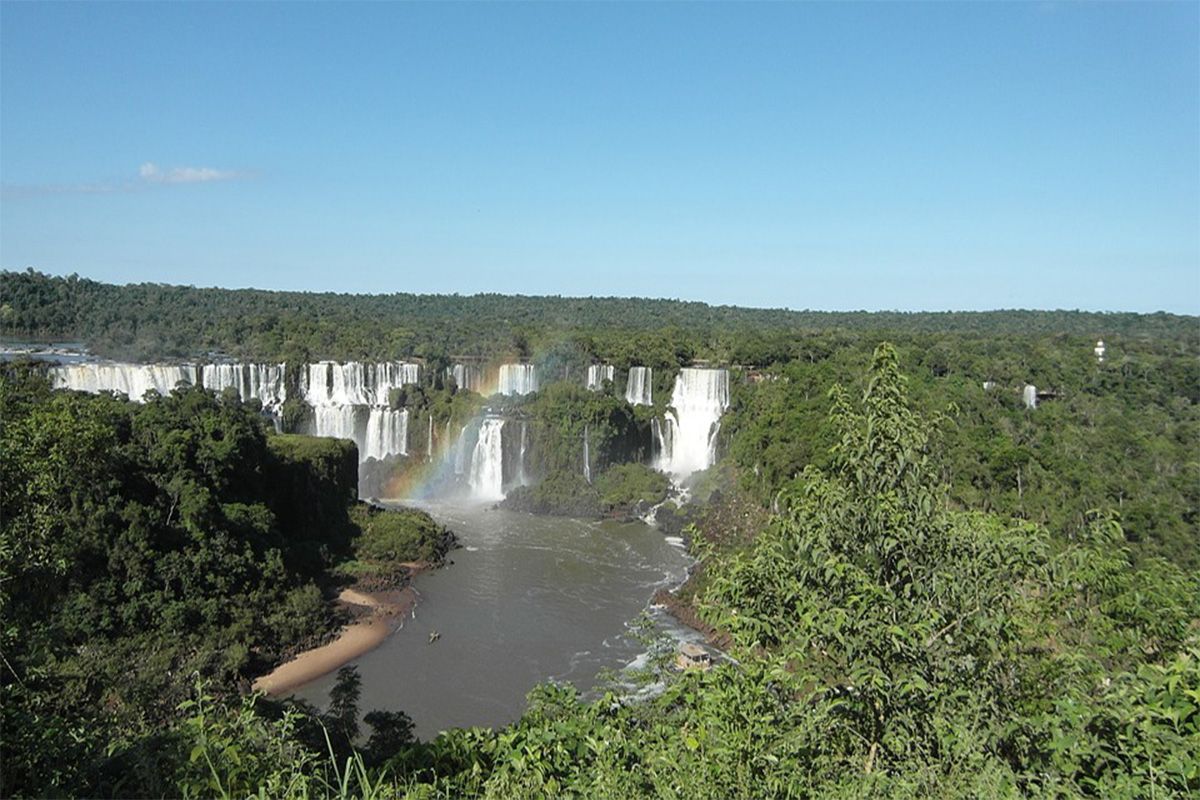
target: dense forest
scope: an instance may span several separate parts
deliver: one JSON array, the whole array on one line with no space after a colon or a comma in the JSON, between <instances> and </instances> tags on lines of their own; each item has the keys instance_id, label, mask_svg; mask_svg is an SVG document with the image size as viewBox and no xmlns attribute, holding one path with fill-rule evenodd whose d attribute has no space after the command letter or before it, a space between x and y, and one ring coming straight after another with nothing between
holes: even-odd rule
<instances>
[{"instance_id":1,"label":"dense forest","mask_svg":"<svg viewBox=\"0 0 1200 800\"><path fill-rule=\"evenodd\" d=\"M270 431L253 403L186 388L137 406L118 397L52 392L35 367L9 365L0 376L3 795L295 797L1185 797L1200 791L1200 326L1190 317L1038 312L971 314L827 314L721 308L671 301L498 297L345 296L102 284L5 272L0 309L5 334L76 339L108 356L197 358L212 352L263 359L424 357L434 368L390 399L413 414L413 429L468 418L487 403L530 426L533 486L509 494L509 505L534 512L600 514L661 501L667 481L646 466L649 418L665 411L674 370L703 358L733 368L731 406L720 424L718 464L693 478L688 505L659 510L660 528L686 534L699 566L672 602L730 656L709 672L668 671L669 647L659 642L646 678L666 688L638 699L614 687L591 701L562 684L536 687L524 717L506 728L457 730L417 743L403 714L360 713L356 673L342 672L329 709L279 705L247 694L248 678L337 625L327 599L345 575L386 573L397 556L437 560L450 544L446 532L419 512L387 516L356 502L353 446ZM522 398L481 398L444 381L442 368L454 355L531 359L548 371L540 391ZM655 366L655 407L629 407L615 385L584 391L579 370L596 361ZM580 477L584 431L592 448L593 482ZM1041 392L1037 409L1021 402L1026 382ZM1109 347L1103 361L1091 349L1101 336Z\"/></svg>"},{"instance_id":2,"label":"dense forest","mask_svg":"<svg viewBox=\"0 0 1200 800\"><path fill-rule=\"evenodd\" d=\"M383 572L395 561L442 559L454 539L422 511L383 512L356 502L357 458L354 445L337 440L273 434L254 406L199 390L182 391L138 405L113 396L54 392L35 368L10 363L0 376L0 648L4 659L0 794L127 794L144 792L141 758L153 753L154 738L202 679L225 698L249 687L249 679L297 650L326 637L342 622L327 601L348 573Z\"/></svg>"},{"instance_id":3,"label":"dense forest","mask_svg":"<svg viewBox=\"0 0 1200 800\"><path fill-rule=\"evenodd\" d=\"M767 365L790 357L799 334L870 331L874 335L949 333L983 336L1068 334L1085 337L1186 338L1194 343L1199 335L1194 319L1168 314L1012 311L980 312L825 312L755 309L662 299L533 297L489 294L472 296L395 294L361 295L210 289L152 284L117 286L76 277L53 277L30 270L0 272L0 336L82 341L101 356L139 360L194 358L217 352L240 358L300 363L311 360L416 357L544 358L553 365L556 353L568 357L577 353L618 365L676 366L700 359L743 364Z\"/></svg>"}]
</instances>

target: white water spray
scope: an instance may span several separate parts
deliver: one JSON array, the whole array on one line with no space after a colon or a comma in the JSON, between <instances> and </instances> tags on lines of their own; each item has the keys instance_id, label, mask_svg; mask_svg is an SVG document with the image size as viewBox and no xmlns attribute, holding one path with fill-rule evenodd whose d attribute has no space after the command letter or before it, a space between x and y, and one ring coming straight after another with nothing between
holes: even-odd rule
<instances>
[{"instance_id":1,"label":"white water spray","mask_svg":"<svg viewBox=\"0 0 1200 800\"><path fill-rule=\"evenodd\" d=\"M167 396L178 384L195 385L198 379L197 368L191 365L172 365L101 363L83 363L52 367L49 372L53 388L74 390L95 393L114 391L126 394L133 401L141 402L145 393L152 390Z\"/></svg>"},{"instance_id":2,"label":"white water spray","mask_svg":"<svg viewBox=\"0 0 1200 800\"><path fill-rule=\"evenodd\" d=\"M367 405L384 406L388 405L391 390L407 384L417 383L419 378L419 365L402 362L363 363L359 362L319 362L307 365L307 369L301 374L301 390L307 402L312 406L329 405Z\"/></svg>"},{"instance_id":3,"label":"white water spray","mask_svg":"<svg viewBox=\"0 0 1200 800\"><path fill-rule=\"evenodd\" d=\"M518 470L518 485L527 485L526 469L527 437L527 423L522 420L521 425L520 444Z\"/></svg>"},{"instance_id":4,"label":"white water spray","mask_svg":"<svg viewBox=\"0 0 1200 800\"><path fill-rule=\"evenodd\" d=\"M586 482L590 484L592 481L590 462L589 427L585 425L583 448L583 474Z\"/></svg>"},{"instance_id":5,"label":"white water spray","mask_svg":"<svg viewBox=\"0 0 1200 800\"><path fill-rule=\"evenodd\" d=\"M260 400L264 408L277 409L286 399L284 380L285 365L281 363L272 365L260 364L210 364L202 366L200 376L202 386L206 389L219 393L229 388L236 390L240 399L244 401L254 399Z\"/></svg>"},{"instance_id":6,"label":"white water spray","mask_svg":"<svg viewBox=\"0 0 1200 800\"><path fill-rule=\"evenodd\" d=\"M483 371L480 366L472 364L456 364L446 368L446 376L453 379L457 389L478 393L482 391L485 380Z\"/></svg>"},{"instance_id":7,"label":"white water spray","mask_svg":"<svg viewBox=\"0 0 1200 800\"><path fill-rule=\"evenodd\" d=\"M489 418L482 421L477 442L472 456L469 483L473 498L486 501L498 501L504 499L503 483L503 459L502 432L505 420L496 418Z\"/></svg>"},{"instance_id":8,"label":"white water spray","mask_svg":"<svg viewBox=\"0 0 1200 800\"><path fill-rule=\"evenodd\" d=\"M603 387L603 381L612 381L614 377L614 367L611 365L603 365L595 364L588 367L586 383L586 389L593 391L600 391Z\"/></svg>"},{"instance_id":9,"label":"white water spray","mask_svg":"<svg viewBox=\"0 0 1200 800\"><path fill-rule=\"evenodd\" d=\"M464 475L466 470L466 434L469 426L464 425L460 432L455 453L455 473L458 477Z\"/></svg>"},{"instance_id":10,"label":"white water spray","mask_svg":"<svg viewBox=\"0 0 1200 800\"><path fill-rule=\"evenodd\" d=\"M652 369L648 367L635 366L630 368L625 395L626 401L632 405L652 405Z\"/></svg>"},{"instance_id":11,"label":"white water spray","mask_svg":"<svg viewBox=\"0 0 1200 800\"><path fill-rule=\"evenodd\" d=\"M676 380L671 403L673 410L667 413L665 429L661 433L659 468L680 481L694 472L710 467L715 459L715 451L720 418L729 404L729 390L728 371L723 369L708 369L686 368L681 370Z\"/></svg>"},{"instance_id":12,"label":"white water spray","mask_svg":"<svg viewBox=\"0 0 1200 800\"><path fill-rule=\"evenodd\" d=\"M430 414L428 420L427 448L426 459L427 463L432 461L434 449L433 428L433 421L432 414Z\"/></svg>"},{"instance_id":13,"label":"white water spray","mask_svg":"<svg viewBox=\"0 0 1200 800\"><path fill-rule=\"evenodd\" d=\"M530 364L505 364L500 367L499 375L498 392L504 395L525 395L539 391L538 380L535 367Z\"/></svg>"}]
</instances>

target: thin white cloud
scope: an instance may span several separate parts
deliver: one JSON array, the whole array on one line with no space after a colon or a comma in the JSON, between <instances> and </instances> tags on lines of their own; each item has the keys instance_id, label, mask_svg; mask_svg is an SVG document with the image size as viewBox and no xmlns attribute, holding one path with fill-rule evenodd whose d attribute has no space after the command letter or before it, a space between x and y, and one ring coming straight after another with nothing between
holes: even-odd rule
<instances>
[{"instance_id":1,"label":"thin white cloud","mask_svg":"<svg viewBox=\"0 0 1200 800\"><path fill-rule=\"evenodd\" d=\"M139 176L144 182L159 184L177 184L200 183L233 180L247 176L245 174L234 170L226 170L207 167L175 167L165 171L152 162L145 162L139 169Z\"/></svg>"},{"instance_id":2,"label":"thin white cloud","mask_svg":"<svg viewBox=\"0 0 1200 800\"><path fill-rule=\"evenodd\" d=\"M130 179L72 184L3 184L3 193L7 196L24 196L54 194L106 194L130 192L162 186L193 184L238 180L252 177L254 173L248 171L187 166L164 169L152 162L145 162L139 167L137 179Z\"/></svg>"}]
</instances>

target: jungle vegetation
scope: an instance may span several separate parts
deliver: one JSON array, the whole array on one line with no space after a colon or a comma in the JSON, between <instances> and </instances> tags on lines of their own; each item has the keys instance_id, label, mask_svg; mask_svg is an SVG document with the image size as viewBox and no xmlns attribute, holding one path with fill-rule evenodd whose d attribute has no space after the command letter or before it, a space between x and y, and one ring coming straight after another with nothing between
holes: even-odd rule
<instances>
[{"instance_id":1,"label":"jungle vegetation","mask_svg":"<svg viewBox=\"0 0 1200 800\"><path fill-rule=\"evenodd\" d=\"M3 657L0 795L110 794L119 796L142 791L120 753L172 725L199 677L226 699L249 687L249 679L332 632L342 622L327 601L345 581L339 568L360 563L380 568L395 561L439 560L453 543L452 535L421 511L385 512L356 502L357 456L353 443L273 433L255 405L191 388L136 404L115 396L52 392L43 376L25 365L8 364L0 373L0 647Z\"/></svg>"},{"instance_id":2,"label":"jungle vegetation","mask_svg":"<svg viewBox=\"0 0 1200 800\"><path fill-rule=\"evenodd\" d=\"M742 308L660 299L535 297L491 294L469 296L396 294L362 295L210 289L159 284L110 285L74 276L56 277L30 270L0 272L0 336L81 341L101 356L139 360L188 359L219 353L242 359L292 362L420 357L538 358L550 373L581 356L625 366L673 367L704 359L727 363L765 365L794 358L797 342L810 333L870 331L876 341L900 334L952 334L995 337L1059 335L1119 337L1133 339L1200 338L1194 318L1168 314L1015 311L918 313L821 312Z\"/></svg>"},{"instance_id":3,"label":"jungle vegetation","mask_svg":"<svg viewBox=\"0 0 1200 800\"><path fill-rule=\"evenodd\" d=\"M76 338L108 354L191 357L213 350L249 358L424 357L442 366L455 354L532 358L568 377L505 407L538 440L535 489L546 497L626 498L657 493L644 468L646 426L669 400L670 371L701 358L734 368L732 405L721 424L719 465L696 478L693 505L667 515L685 530L701 566L684 599L732 657L707 673L670 674L657 662L662 694L639 700L614 690L587 702L567 685L534 688L526 715L507 728L456 730L416 743L404 715L359 714L356 675L346 671L330 709L286 708L243 694L247 674L335 623L324 600L339 564L366 571L416 542L434 556L447 540L425 521L396 531L353 503L353 448L267 432L255 406L189 389L137 406L120 399L51 392L34 370L5 369L0 390L1 589L4 795L295 797L1188 797L1200 793L1200 334L1195 318L1050 312L929 315L820 315L619 299L353 297L104 284L6 272L0 310L5 333ZM655 409L628 407L617 387L584 392L577 371L595 361L656 366ZM487 401L434 378L393 400L441 423L471 415ZM595 459L591 486L581 478L583 432ZM1025 382L1043 392L1036 410L1020 402ZM1103 362L1091 350L1101 336L1109 347Z\"/></svg>"}]
</instances>

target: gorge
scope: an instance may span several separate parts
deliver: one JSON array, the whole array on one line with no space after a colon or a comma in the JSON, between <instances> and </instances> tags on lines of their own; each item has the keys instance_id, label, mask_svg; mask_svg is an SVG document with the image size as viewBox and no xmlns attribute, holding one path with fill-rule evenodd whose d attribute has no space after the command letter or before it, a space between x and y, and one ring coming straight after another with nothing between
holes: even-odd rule
<instances>
[{"instance_id":1,"label":"gorge","mask_svg":"<svg viewBox=\"0 0 1200 800\"><path fill-rule=\"evenodd\" d=\"M620 670L637 661L644 648L626 628L658 590L680 584L690 562L677 537L667 538L642 522L616 523L488 510L516 488L556 478L558 462L588 485L608 467L635 453L679 483L713 463L720 416L729 404L729 372L723 369L684 368L676 375L671 404L654 415L644 443L633 449L613 448L638 430L605 430L598 454L592 424L584 420L575 439L565 442L536 415L538 392L544 388L535 364L454 364L429 375L420 363L399 361L307 363L303 364L143 364L87 363L49 367L53 386L90 392L120 392L140 401L152 390L164 395L179 386L195 386L257 402L279 430L292 418L294 432L353 441L358 450L360 486L387 503L415 503L456 532L465 548L454 555L453 567L416 577L413 587L421 603L401 625L408 630L354 661L364 677L365 698L371 707L402 708L414 718L419 734L430 737L449 725L503 724L517 718L529 687L544 679L570 680L583 690L593 686L601 670ZM651 368L633 367L620 377L613 365L594 364L579 374L588 396L565 394L575 404L623 379L624 391L607 401L624 407L652 406ZM469 419L437 418L430 398L474 397ZM297 689L299 696L324 706L334 678L329 675ZM658 626L677 640L695 636L659 610L651 610ZM577 453L563 463L538 450L550 447ZM396 663L405 663L408 680L390 679ZM415 474L416 480L397 483L387 476ZM434 630L442 637L436 646L425 643Z\"/></svg>"}]
</instances>

